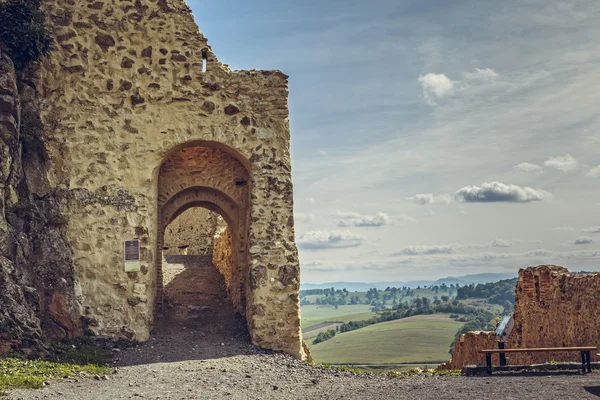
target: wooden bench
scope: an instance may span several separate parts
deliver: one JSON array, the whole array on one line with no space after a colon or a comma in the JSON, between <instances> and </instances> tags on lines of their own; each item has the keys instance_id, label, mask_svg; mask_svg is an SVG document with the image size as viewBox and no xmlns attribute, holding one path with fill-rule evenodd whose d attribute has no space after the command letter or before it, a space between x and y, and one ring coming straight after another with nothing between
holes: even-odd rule
<instances>
[{"instance_id":1,"label":"wooden bench","mask_svg":"<svg viewBox=\"0 0 600 400\"><path fill-rule=\"evenodd\" d=\"M486 354L486 365L488 374L492 375L492 353L499 353L501 358L501 366L505 365L504 353L534 352L573 352L577 351L581 353L582 367L582 372L591 372L591 358L590 353L598 348L594 346L584 346L582 347L563 347L541 348L530 348L508 349L486 349L479 351Z\"/></svg>"}]
</instances>

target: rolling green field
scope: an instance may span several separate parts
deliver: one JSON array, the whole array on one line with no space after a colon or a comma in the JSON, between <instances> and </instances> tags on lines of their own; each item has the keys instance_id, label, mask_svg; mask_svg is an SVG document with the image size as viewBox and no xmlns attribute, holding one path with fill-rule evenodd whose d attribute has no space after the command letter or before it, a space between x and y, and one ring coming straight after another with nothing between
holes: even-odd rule
<instances>
[{"instance_id":1,"label":"rolling green field","mask_svg":"<svg viewBox=\"0 0 600 400\"><path fill-rule=\"evenodd\" d=\"M370 305L345 305L339 306L336 310L334 306L326 305L308 305L301 308L302 317L301 322L303 328L307 328L313 325L326 321L345 322L362 320L370 318L376 314L370 311Z\"/></svg>"},{"instance_id":2,"label":"rolling green field","mask_svg":"<svg viewBox=\"0 0 600 400\"><path fill-rule=\"evenodd\" d=\"M377 324L349 332L339 334L327 341L314 345L307 341L314 360L319 362L337 364L371 364L406 363L426 363L435 364L445 361L450 358L448 351L455 334L462 324L449 318L448 314L435 314L431 315L423 315Z\"/></svg>"},{"instance_id":3,"label":"rolling green field","mask_svg":"<svg viewBox=\"0 0 600 400\"><path fill-rule=\"evenodd\" d=\"M470 299L461 300L462 303L468 305L484 309L497 314L500 315L504 312L504 308L500 305L496 304L489 304L486 299L479 299L474 298Z\"/></svg>"}]
</instances>

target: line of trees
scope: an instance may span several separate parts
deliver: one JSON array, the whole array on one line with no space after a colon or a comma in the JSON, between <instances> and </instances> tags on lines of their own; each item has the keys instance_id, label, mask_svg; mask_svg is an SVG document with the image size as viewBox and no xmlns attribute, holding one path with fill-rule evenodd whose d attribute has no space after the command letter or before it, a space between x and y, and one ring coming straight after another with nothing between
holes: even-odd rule
<instances>
[{"instance_id":1,"label":"line of trees","mask_svg":"<svg viewBox=\"0 0 600 400\"><path fill-rule=\"evenodd\" d=\"M324 332L320 332L313 341L313 344L317 344L330 339L334 337L336 334L336 330L332 329L331 329Z\"/></svg>"},{"instance_id":2,"label":"line of trees","mask_svg":"<svg viewBox=\"0 0 600 400\"><path fill-rule=\"evenodd\" d=\"M373 307L372 312L378 312L390 306L395 306L407 298L411 301L421 299L420 295L427 294L422 292L424 290L434 295L434 299L443 298L451 299L460 285L449 285L443 284L428 287L424 285L423 289L419 286L415 289L405 286L400 288L392 287L388 287L383 290L375 288L370 288L364 295L357 292L352 293L345 289L335 289L334 287L322 289L309 289L300 291L300 301L301 305L331 305L337 308L339 305L348 305L366 304ZM307 296L320 296L311 301Z\"/></svg>"},{"instance_id":3,"label":"line of trees","mask_svg":"<svg viewBox=\"0 0 600 400\"><path fill-rule=\"evenodd\" d=\"M384 322L401 319L417 315L440 313L447 313L451 314L460 321L466 324L457 332L457 336L462 333L473 330L490 330L495 328L494 321L494 314L486 310L464 304L457 300L433 303L426 297L417 299L411 306L402 303L390 309L383 310L375 316L365 320L356 321L352 321L342 324L339 328L339 332L346 332L362 328L371 325ZM464 316L459 318L459 314Z\"/></svg>"},{"instance_id":4,"label":"line of trees","mask_svg":"<svg viewBox=\"0 0 600 400\"><path fill-rule=\"evenodd\" d=\"M517 278L512 278L491 283L466 285L457 289L457 293L456 298L460 300L470 298L483 298L487 299L489 303L502 305L506 309L513 309L515 301L515 291L517 282Z\"/></svg>"}]
</instances>

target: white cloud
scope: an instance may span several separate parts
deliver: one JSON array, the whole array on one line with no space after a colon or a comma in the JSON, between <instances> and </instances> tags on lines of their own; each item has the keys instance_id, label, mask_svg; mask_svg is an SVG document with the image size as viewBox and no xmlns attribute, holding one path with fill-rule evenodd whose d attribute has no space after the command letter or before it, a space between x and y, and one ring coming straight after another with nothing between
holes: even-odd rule
<instances>
[{"instance_id":1,"label":"white cloud","mask_svg":"<svg viewBox=\"0 0 600 400\"><path fill-rule=\"evenodd\" d=\"M515 170L522 172L534 172L539 173L543 172L543 170L541 166L534 164L525 162L519 164L514 167Z\"/></svg>"},{"instance_id":2,"label":"white cloud","mask_svg":"<svg viewBox=\"0 0 600 400\"><path fill-rule=\"evenodd\" d=\"M320 260L310 260L312 261L301 262L302 266L320 266L324 264L324 262Z\"/></svg>"},{"instance_id":3,"label":"white cloud","mask_svg":"<svg viewBox=\"0 0 600 400\"><path fill-rule=\"evenodd\" d=\"M505 239L495 239L490 242L482 244L458 244L438 245L416 246L409 246L393 254L396 256L405 255L409 256L424 255L449 254L457 253L464 250L473 249L498 248L508 248L512 246L523 241L519 239L513 239L509 240Z\"/></svg>"},{"instance_id":4,"label":"white cloud","mask_svg":"<svg viewBox=\"0 0 600 400\"><path fill-rule=\"evenodd\" d=\"M555 256L556 254L555 252L545 249L538 249L530 251L529 251L524 254L524 256L529 257L546 257Z\"/></svg>"},{"instance_id":5,"label":"white cloud","mask_svg":"<svg viewBox=\"0 0 600 400\"><path fill-rule=\"evenodd\" d=\"M522 187L511 184L507 185L499 182L486 182L481 186L467 186L460 189L456 192L455 197L457 200L465 202L525 202L540 201L551 197L551 194L542 190L533 189L529 187Z\"/></svg>"},{"instance_id":6,"label":"white cloud","mask_svg":"<svg viewBox=\"0 0 600 400\"><path fill-rule=\"evenodd\" d=\"M581 236L569 242L567 242L567 244L572 245L585 245L593 243L594 241L591 237L585 236Z\"/></svg>"},{"instance_id":7,"label":"white cloud","mask_svg":"<svg viewBox=\"0 0 600 400\"><path fill-rule=\"evenodd\" d=\"M590 169L587 173L586 176L597 178L600 177L600 165Z\"/></svg>"},{"instance_id":8,"label":"white cloud","mask_svg":"<svg viewBox=\"0 0 600 400\"><path fill-rule=\"evenodd\" d=\"M435 99L440 99L453 93L455 83L444 74L428 73L428 74L419 76L418 81L421 85L425 99L429 105L436 105Z\"/></svg>"},{"instance_id":9,"label":"white cloud","mask_svg":"<svg viewBox=\"0 0 600 400\"><path fill-rule=\"evenodd\" d=\"M315 217L312 213L294 213L294 218L295 222L311 222L315 221L316 218Z\"/></svg>"},{"instance_id":10,"label":"white cloud","mask_svg":"<svg viewBox=\"0 0 600 400\"><path fill-rule=\"evenodd\" d=\"M406 199L412 201L415 203L420 205L439 204L449 204L453 201L449 195L443 195L435 196L429 193L422 194L418 194L412 197Z\"/></svg>"},{"instance_id":11,"label":"white cloud","mask_svg":"<svg viewBox=\"0 0 600 400\"><path fill-rule=\"evenodd\" d=\"M309 198L306 198L307 203L311 205L315 205L316 203L315 199L311 197L307 197Z\"/></svg>"},{"instance_id":12,"label":"white cloud","mask_svg":"<svg viewBox=\"0 0 600 400\"><path fill-rule=\"evenodd\" d=\"M298 246L306 249L310 249L314 250L319 249L356 247L361 245L364 239L363 236L353 234L347 231L310 231L297 238Z\"/></svg>"},{"instance_id":13,"label":"white cloud","mask_svg":"<svg viewBox=\"0 0 600 400\"><path fill-rule=\"evenodd\" d=\"M349 212L337 211L332 214L337 218L337 225L341 227L378 227L392 224L391 218L385 213L379 212L374 215L365 215L355 212Z\"/></svg>"},{"instance_id":14,"label":"white cloud","mask_svg":"<svg viewBox=\"0 0 600 400\"><path fill-rule=\"evenodd\" d=\"M558 170L566 172L571 171L578 169L579 165L578 160L573 157L569 154L564 155L566 156L549 157L544 163L545 167L554 168Z\"/></svg>"},{"instance_id":15,"label":"white cloud","mask_svg":"<svg viewBox=\"0 0 600 400\"><path fill-rule=\"evenodd\" d=\"M550 230L556 231L569 232L574 232L575 230L575 228L571 226L558 226L560 227L555 227Z\"/></svg>"},{"instance_id":16,"label":"white cloud","mask_svg":"<svg viewBox=\"0 0 600 400\"><path fill-rule=\"evenodd\" d=\"M481 69L476 67L473 72L467 72L463 73L464 77L468 80L477 80L490 81L495 79L500 75L491 68L485 68Z\"/></svg>"},{"instance_id":17,"label":"white cloud","mask_svg":"<svg viewBox=\"0 0 600 400\"><path fill-rule=\"evenodd\" d=\"M582 232L589 233L600 233L600 226L593 226L582 230Z\"/></svg>"},{"instance_id":18,"label":"white cloud","mask_svg":"<svg viewBox=\"0 0 600 400\"><path fill-rule=\"evenodd\" d=\"M451 254L456 252L460 247L460 246L456 244L450 245L444 245L422 246L410 246L403 249L399 252L392 254L395 255L408 255L412 256L417 255L422 255L445 254Z\"/></svg>"},{"instance_id":19,"label":"white cloud","mask_svg":"<svg viewBox=\"0 0 600 400\"><path fill-rule=\"evenodd\" d=\"M415 219L405 214L399 214L395 219L399 221L412 223L416 223L419 222Z\"/></svg>"},{"instance_id":20,"label":"white cloud","mask_svg":"<svg viewBox=\"0 0 600 400\"><path fill-rule=\"evenodd\" d=\"M327 156L327 152L323 150L320 150L319 153L321 156Z\"/></svg>"},{"instance_id":21,"label":"white cloud","mask_svg":"<svg viewBox=\"0 0 600 400\"><path fill-rule=\"evenodd\" d=\"M507 248L512 246L513 245L513 241L502 239L494 239L493 241L489 243L489 247L503 248Z\"/></svg>"},{"instance_id":22,"label":"white cloud","mask_svg":"<svg viewBox=\"0 0 600 400\"><path fill-rule=\"evenodd\" d=\"M578 143L580 143L586 146L595 145L596 145L600 144L600 136L586 136Z\"/></svg>"}]
</instances>

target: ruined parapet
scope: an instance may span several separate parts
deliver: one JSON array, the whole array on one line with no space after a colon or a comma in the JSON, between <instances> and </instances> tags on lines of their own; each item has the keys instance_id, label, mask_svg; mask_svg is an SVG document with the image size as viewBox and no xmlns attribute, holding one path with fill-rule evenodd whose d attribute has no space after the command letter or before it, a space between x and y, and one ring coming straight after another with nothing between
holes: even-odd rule
<instances>
[{"instance_id":1,"label":"ruined parapet","mask_svg":"<svg viewBox=\"0 0 600 400\"><path fill-rule=\"evenodd\" d=\"M600 346L600 322L597 317L600 303L600 274L583 274L569 273L566 268L552 265L545 265L520 269L516 292L516 299L514 315L514 329L506 341L506 348L560 347L577 346ZM478 351L486 348L498 348L494 332L469 332L462 335L456 340L451 360L441 368L460 369L467 365L481 365L485 363L485 356ZM528 364L553 360L558 361L574 361L572 353L558 353L549 354L541 353L523 353L511 354L508 356L510 364ZM596 355L592 353L592 358L596 360Z\"/></svg>"}]
</instances>

